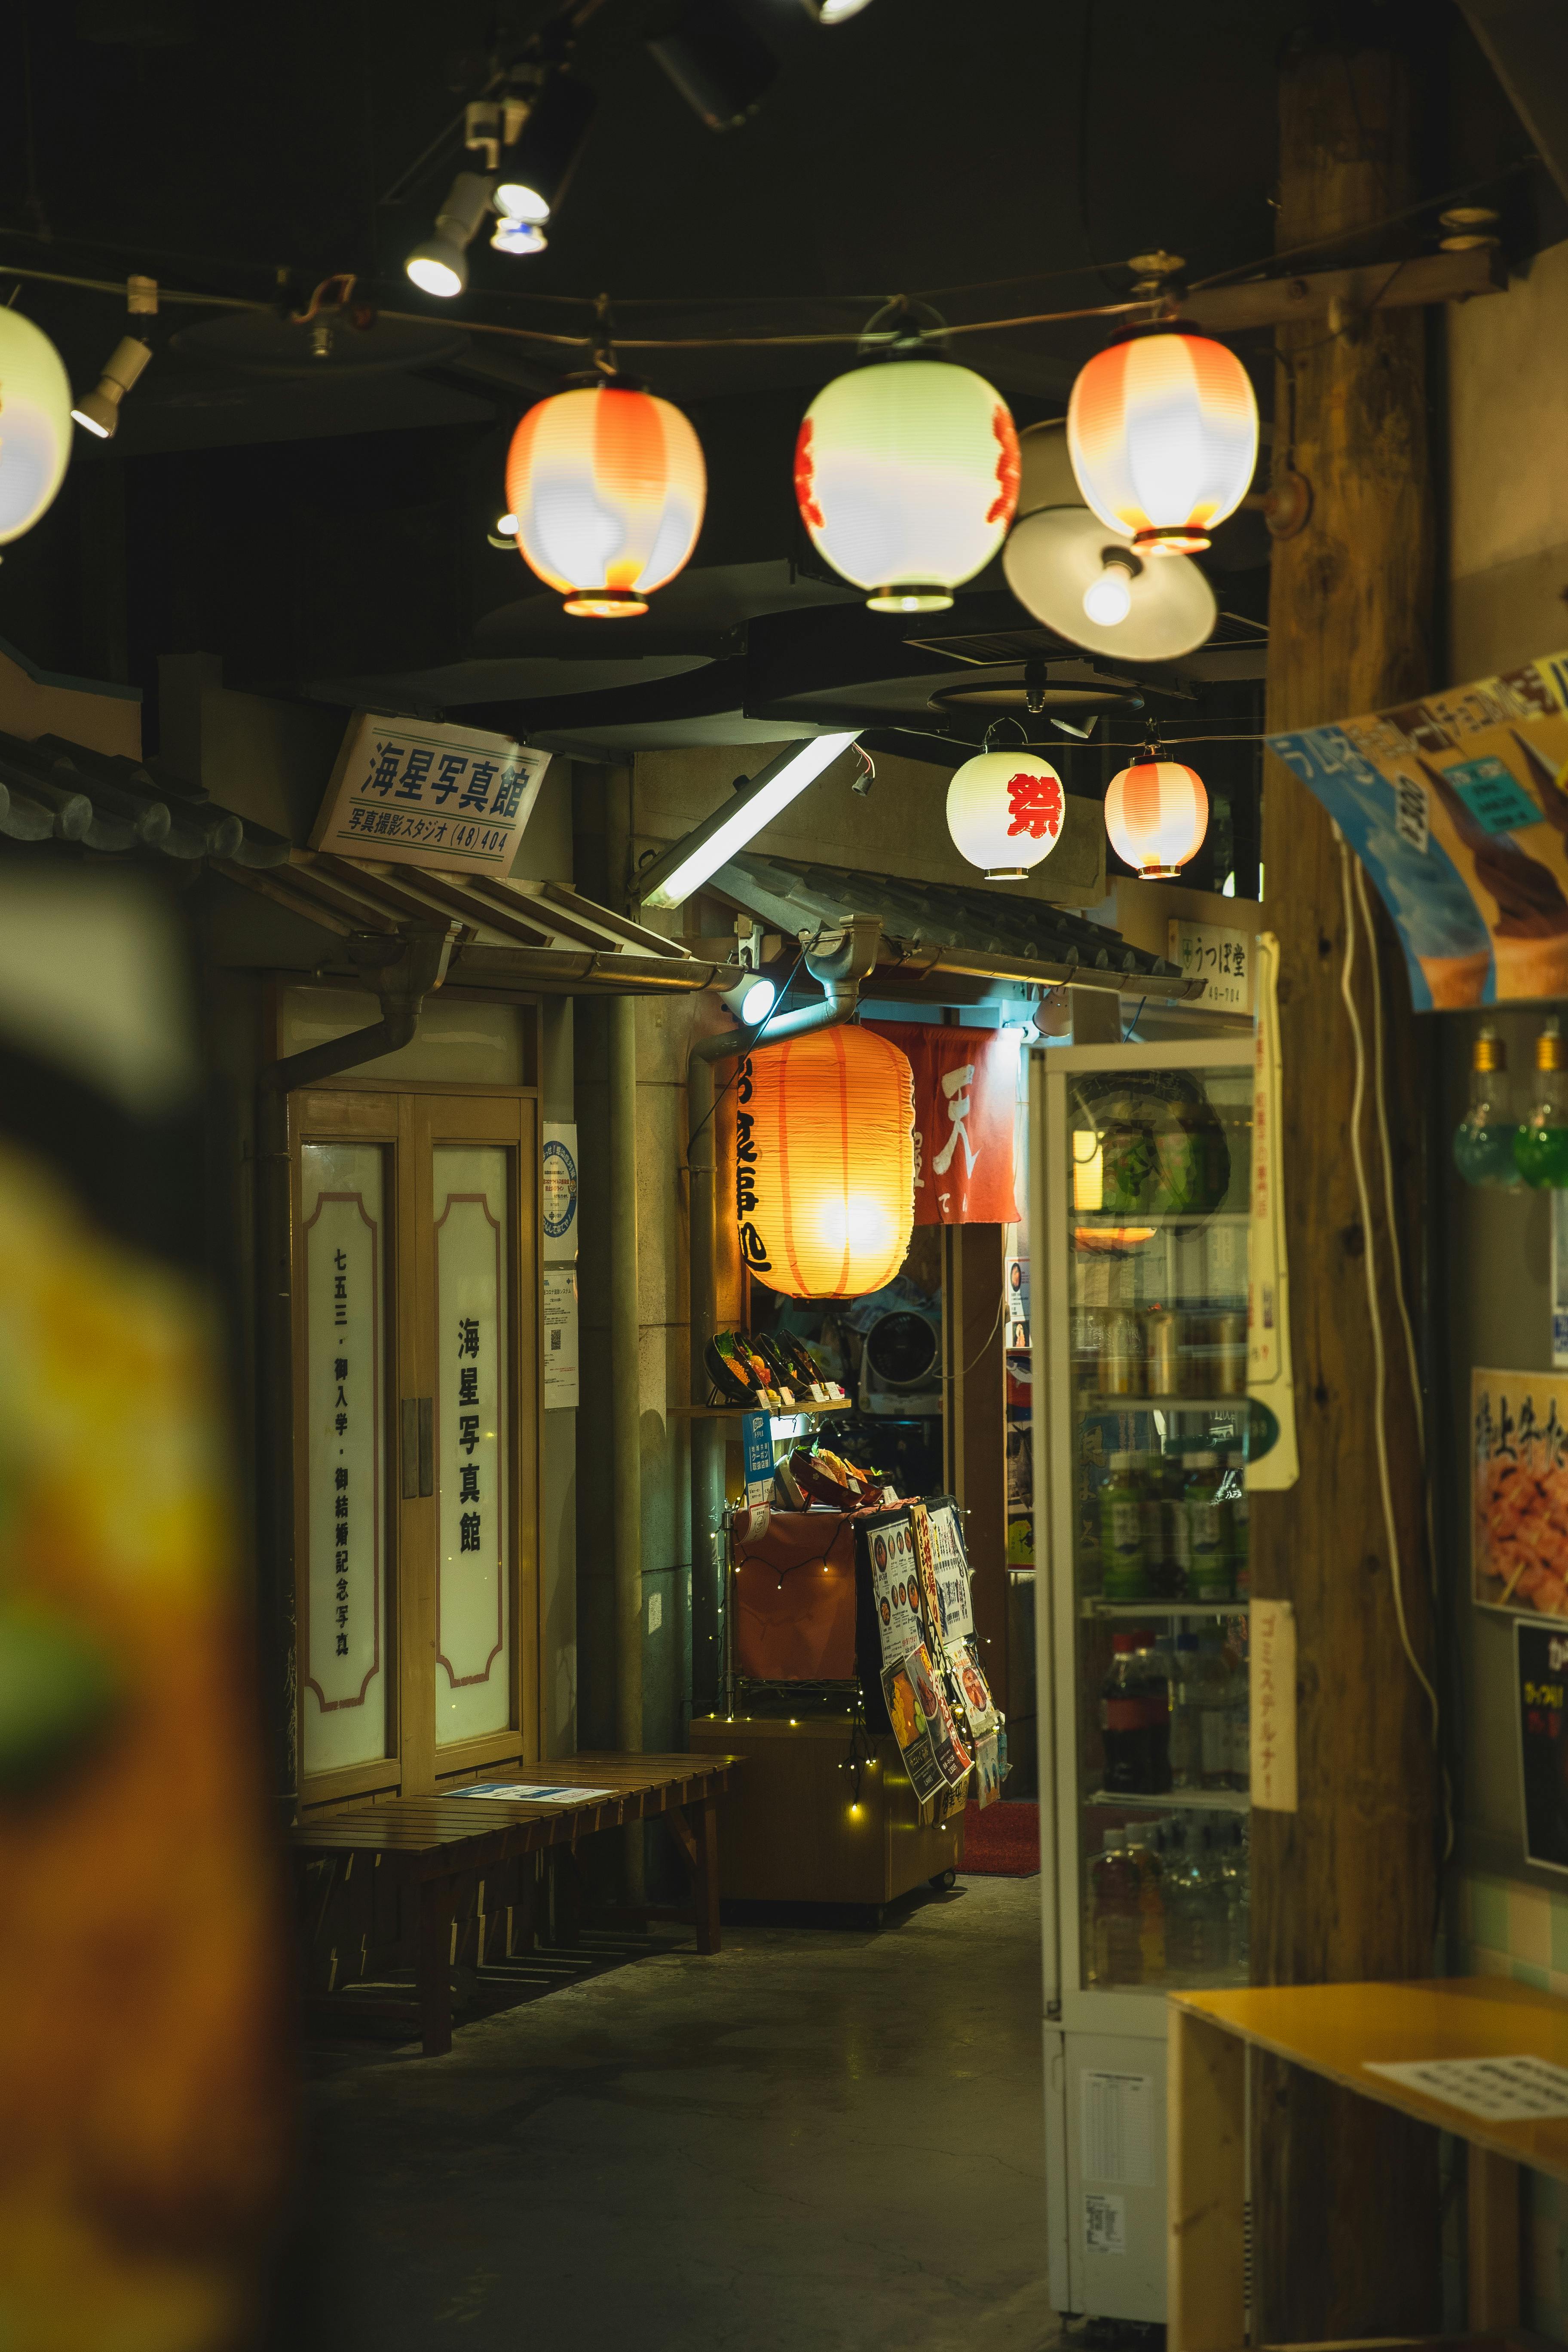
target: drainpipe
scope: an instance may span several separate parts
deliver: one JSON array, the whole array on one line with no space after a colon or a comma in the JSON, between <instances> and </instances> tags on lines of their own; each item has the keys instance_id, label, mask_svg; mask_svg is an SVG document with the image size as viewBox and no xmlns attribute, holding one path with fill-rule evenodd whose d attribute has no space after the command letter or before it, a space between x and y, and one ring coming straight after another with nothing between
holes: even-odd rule
<instances>
[{"instance_id":1,"label":"drainpipe","mask_svg":"<svg viewBox=\"0 0 1568 2352\"><path fill-rule=\"evenodd\" d=\"M299 1087L342 1074L413 1042L424 997L445 977L453 929L444 927L398 935L353 934L345 943L349 954L381 1003L382 1017L378 1023L263 1066L257 1078L254 1139L258 1303L258 1469L259 1612L268 1697L280 1687L285 1695L277 1769L279 1793L291 1819L297 1795L297 1726L291 1276L292 1202L288 1133L288 1095Z\"/></svg>"},{"instance_id":2,"label":"drainpipe","mask_svg":"<svg viewBox=\"0 0 1568 2352\"><path fill-rule=\"evenodd\" d=\"M715 1062L737 1056L754 1033L736 1027L696 1039L689 1055L689 1131L691 1401L700 1405L710 1383L703 1363L705 1345L717 1329L716 1238L718 1212L715 1149ZM691 1422L691 1520L693 1559L693 1716L718 1704L722 1649L721 1579L709 1538L719 1527L723 1508L721 1422L698 1418ZM881 931L878 919L857 917L843 929L819 931L805 951L805 969L823 989L823 1002L771 1018L757 1042L765 1045L844 1023L854 1016L861 986L875 970Z\"/></svg>"},{"instance_id":3,"label":"drainpipe","mask_svg":"<svg viewBox=\"0 0 1568 2352\"><path fill-rule=\"evenodd\" d=\"M622 1753L637 1754L643 1749L642 1548L640 1327L637 1128L637 998L619 994L609 1006L609 1153L610 1159L609 1335L613 1495L613 1559L616 1674L616 1742ZM625 1855L626 1900L634 1906L642 1903L644 1887L644 1838L640 1822L628 1826Z\"/></svg>"}]
</instances>

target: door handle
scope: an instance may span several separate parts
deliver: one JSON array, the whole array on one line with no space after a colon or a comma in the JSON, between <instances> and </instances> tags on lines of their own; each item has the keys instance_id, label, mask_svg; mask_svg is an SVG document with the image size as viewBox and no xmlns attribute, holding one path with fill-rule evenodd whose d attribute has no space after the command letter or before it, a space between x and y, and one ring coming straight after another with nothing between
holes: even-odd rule
<instances>
[{"instance_id":1,"label":"door handle","mask_svg":"<svg viewBox=\"0 0 1568 2352\"><path fill-rule=\"evenodd\" d=\"M418 1442L417 1399L405 1398L401 1401L401 1490L404 1500L416 1498L420 1491L418 1481Z\"/></svg>"},{"instance_id":2,"label":"door handle","mask_svg":"<svg viewBox=\"0 0 1568 2352\"><path fill-rule=\"evenodd\" d=\"M434 1493L433 1399L425 1397L417 1400L418 1458L418 1492L421 1496L429 1496Z\"/></svg>"}]
</instances>

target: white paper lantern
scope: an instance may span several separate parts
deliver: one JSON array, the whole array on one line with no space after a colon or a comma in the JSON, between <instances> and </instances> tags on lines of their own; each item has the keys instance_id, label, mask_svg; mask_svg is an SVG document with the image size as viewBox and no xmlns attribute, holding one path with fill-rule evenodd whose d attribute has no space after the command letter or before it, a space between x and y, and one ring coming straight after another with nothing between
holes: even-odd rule
<instances>
[{"instance_id":1,"label":"white paper lantern","mask_svg":"<svg viewBox=\"0 0 1568 2352\"><path fill-rule=\"evenodd\" d=\"M1208 808L1206 790L1195 772L1186 765L1163 759L1152 759L1132 764L1112 778L1107 791L1104 814L1108 837L1117 855L1145 878L1173 878L1202 845L1206 833Z\"/></svg>"},{"instance_id":2,"label":"white paper lantern","mask_svg":"<svg viewBox=\"0 0 1568 2352\"><path fill-rule=\"evenodd\" d=\"M24 535L49 507L62 482L72 447L71 390L66 370L52 342L32 321L14 310L0 308L0 545Z\"/></svg>"},{"instance_id":3,"label":"white paper lantern","mask_svg":"<svg viewBox=\"0 0 1568 2352\"><path fill-rule=\"evenodd\" d=\"M1191 554L1208 547L1213 529L1237 509L1248 488L1256 467L1258 436L1256 399L1245 367L1226 346L1191 332L1173 331L1131 338L1096 355L1079 373L1068 403L1068 442L1074 473L1087 504L1111 529L1129 537L1137 552Z\"/></svg>"},{"instance_id":4,"label":"white paper lantern","mask_svg":"<svg viewBox=\"0 0 1568 2352\"><path fill-rule=\"evenodd\" d=\"M567 614L608 619L646 614L648 595L683 569L696 542L704 513L707 475L696 431L678 408L637 387L605 384L570 389L542 400L525 413L515 431L507 459L506 492L520 553L543 581L563 593Z\"/></svg>"},{"instance_id":5,"label":"white paper lantern","mask_svg":"<svg viewBox=\"0 0 1568 2352\"><path fill-rule=\"evenodd\" d=\"M946 361L892 357L866 364L835 380L814 400L801 425L795 454L795 486L802 519L816 548L842 576L867 593L871 610L905 612L938 611L952 605L953 590L983 569L1001 546L1016 504L1019 466L1017 438L1010 411L996 391L975 373Z\"/></svg>"},{"instance_id":6,"label":"white paper lantern","mask_svg":"<svg viewBox=\"0 0 1568 2352\"><path fill-rule=\"evenodd\" d=\"M1065 794L1061 778L1050 763L1026 752L986 752L971 759L953 774L948 789L946 813L949 831L961 854L990 880L1021 879L1049 855L1059 840L1065 820Z\"/></svg>"}]
</instances>

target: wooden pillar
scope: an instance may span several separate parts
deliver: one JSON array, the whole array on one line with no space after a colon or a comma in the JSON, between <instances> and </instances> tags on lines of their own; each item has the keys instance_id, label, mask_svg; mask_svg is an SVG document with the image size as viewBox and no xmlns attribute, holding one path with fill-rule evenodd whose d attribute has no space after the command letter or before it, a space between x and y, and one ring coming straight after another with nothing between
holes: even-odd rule
<instances>
[{"instance_id":1,"label":"wooden pillar","mask_svg":"<svg viewBox=\"0 0 1568 2352\"><path fill-rule=\"evenodd\" d=\"M1434 1927L1436 1774L1428 1703L1401 1651L1373 1427L1378 1402L1365 1270L1367 1238L1349 1146L1354 1067L1352 1031L1339 989L1346 934L1340 852L1328 815L1303 786L1269 758L1263 810L1264 924L1279 937L1284 1128L1280 1137L1301 1475L1294 1490L1254 1500L1254 1591L1293 1601L1299 1633L1299 1812L1254 1814L1253 1973L1261 1983L1391 1978L1428 1972ZM1310 520L1273 551L1268 706L1270 730L1331 721L1398 702L1429 685L1433 527L1426 440L1424 313L1413 310L1283 329L1279 339L1277 444L1311 487ZM1436 2325L1436 2137L1325 2083L1267 2061L1254 2068L1261 2340L1420 2332ZM1279 245L1282 250L1369 226L1413 200L1414 108L1411 61L1358 27L1357 45L1297 48L1281 70ZM1370 1097L1363 1125L1387 1369L1384 1400L1405 1609L1417 1654L1431 1674L1431 1631L1416 1435ZM1385 1051L1407 1297L1418 1302L1418 1118L1408 1096L1415 1061L1408 986L1380 914ZM1370 1062L1373 1027L1365 938L1357 944L1356 995Z\"/></svg>"}]
</instances>

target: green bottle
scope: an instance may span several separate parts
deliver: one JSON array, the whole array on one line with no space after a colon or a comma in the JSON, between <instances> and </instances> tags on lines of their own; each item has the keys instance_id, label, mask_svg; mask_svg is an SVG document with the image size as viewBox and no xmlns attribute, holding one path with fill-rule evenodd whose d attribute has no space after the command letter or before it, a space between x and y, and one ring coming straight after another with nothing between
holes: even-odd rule
<instances>
[{"instance_id":1,"label":"green bottle","mask_svg":"<svg viewBox=\"0 0 1568 2352\"><path fill-rule=\"evenodd\" d=\"M1108 1601L1136 1601L1146 1597L1148 1591L1143 1538L1142 1486L1137 1474L1138 1456L1130 1452L1117 1452L1109 1456L1109 1475L1100 1491L1103 1597Z\"/></svg>"},{"instance_id":2,"label":"green bottle","mask_svg":"<svg viewBox=\"0 0 1568 2352\"><path fill-rule=\"evenodd\" d=\"M1568 1079L1564 1076L1563 1040L1555 1015L1546 1023L1536 1040L1536 1097L1516 1134L1513 1150L1518 1169L1527 1183L1536 1188L1568 1189Z\"/></svg>"},{"instance_id":3,"label":"green bottle","mask_svg":"<svg viewBox=\"0 0 1568 2352\"><path fill-rule=\"evenodd\" d=\"M1509 1112L1506 1045L1489 1024L1478 1031L1473 1046L1469 1101L1464 1119L1455 1130L1452 1146L1455 1166L1467 1182L1475 1185L1517 1189L1521 1180L1516 1155L1517 1124Z\"/></svg>"},{"instance_id":4,"label":"green bottle","mask_svg":"<svg viewBox=\"0 0 1568 2352\"><path fill-rule=\"evenodd\" d=\"M1191 1552L1188 1571L1194 1598L1204 1601L1228 1601L1235 1597L1235 1568L1231 1504L1221 1494L1223 1480L1216 1452L1206 1451L1183 1456L1187 1473L1184 1502L1190 1532Z\"/></svg>"}]
</instances>

